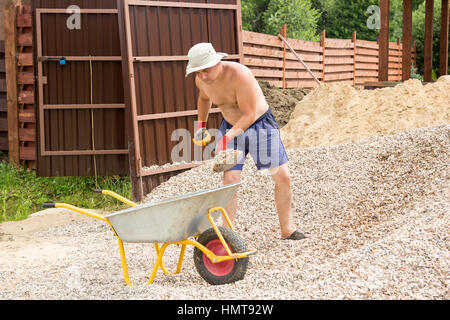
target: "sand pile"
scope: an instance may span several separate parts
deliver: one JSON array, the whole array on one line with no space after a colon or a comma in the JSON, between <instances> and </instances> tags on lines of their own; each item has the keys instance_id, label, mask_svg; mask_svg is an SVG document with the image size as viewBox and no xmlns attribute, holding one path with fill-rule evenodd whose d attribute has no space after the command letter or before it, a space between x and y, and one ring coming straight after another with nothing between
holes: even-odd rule
<instances>
[{"instance_id":1,"label":"sand pile","mask_svg":"<svg viewBox=\"0 0 450 320\"><path fill-rule=\"evenodd\" d=\"M423 85L418 79L411 79L392 88L385 88L373 90L361 90L344 83L337 83L327 84L314 90L298 103L287 125L281 129L281 136L286 148L302 148L316 146L326 146L335 145L376 135L397 133L405 130L450 123L450 76L442 76L434 83Z\"/></svg>"}]
</instances>

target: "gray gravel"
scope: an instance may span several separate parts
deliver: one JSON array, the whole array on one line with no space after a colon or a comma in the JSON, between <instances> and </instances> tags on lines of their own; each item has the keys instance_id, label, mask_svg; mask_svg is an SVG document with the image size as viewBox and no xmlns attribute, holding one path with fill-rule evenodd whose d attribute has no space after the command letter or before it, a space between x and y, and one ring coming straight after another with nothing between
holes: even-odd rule
<instances>
[{"instance_id":1,"label":"gray gravel","mask_svg":"<svg viewBox=\"0 0 450 320\"><path fill-rule=\"evenodd\" d=\"M249 158L244 169L239 194L237 229L249 248L256 248L259 252L250 258L249 268L244 279L235 283L221 286L210 286L197 274L192 259L193 247L188 247L180 275L165 275L159 270L153 285L146 286L155 258L153 244L125 244L132 287L126 287L124 283L116 238L105 223L92 219L50 229L36 234L35 249L54 247L54 254L47 254L34 260L20 257L0 261L0 299L449 299L449 160L450 124L401 132L394 135L380 136L329 147L318 147L289 151L294 200L292 215L296 226L309 233L309 238L301 241L281 241L273 194L273 184L266 172L258 172ZM221 174L211 174L211 166L208 164L177 175L157 188L147 197L147 201L154 200L221 185ZM168 248L165 258L167 268L174 269L179 249L174 246ZM9 239L10 247L14 249L14 239Z\"/></svg>"}]
</instances>

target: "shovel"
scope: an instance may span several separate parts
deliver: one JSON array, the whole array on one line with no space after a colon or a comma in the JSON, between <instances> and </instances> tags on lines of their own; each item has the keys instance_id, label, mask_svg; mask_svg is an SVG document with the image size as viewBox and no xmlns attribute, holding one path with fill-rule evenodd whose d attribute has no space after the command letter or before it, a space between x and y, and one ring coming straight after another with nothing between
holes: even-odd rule
<instances>
[{"instance_id":1,"label":"shovel","mask_svg":"<svg viewBox=\"0 0 450 320\"><path fill-rule=\"evenodd\" d=\"M241 161L241 160L243 156L243 152L240 150L229 149L229 150L222 151L215 155L214 160L213 171L217 173L223 172L228 170L232 168Z\"/></svg>"}]
</instances>

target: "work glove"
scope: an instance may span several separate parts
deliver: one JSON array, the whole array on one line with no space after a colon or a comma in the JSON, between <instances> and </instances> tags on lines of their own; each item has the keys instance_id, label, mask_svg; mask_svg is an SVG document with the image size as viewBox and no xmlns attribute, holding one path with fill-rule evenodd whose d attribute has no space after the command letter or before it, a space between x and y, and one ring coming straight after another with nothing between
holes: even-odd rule
<instances>
[{"instance_id":1,"label":"work glove","mask_svg":"<svg viewBox=\"0 0 450 320\"><path fill-rule=\"evenodd\" d=\"M196 130L194 134L194 138L192 139L193 143L199 146L206 146L211 141L211 137L207 129L206 128L206 121L198 121Z\"/></svg>"}]
</instances>

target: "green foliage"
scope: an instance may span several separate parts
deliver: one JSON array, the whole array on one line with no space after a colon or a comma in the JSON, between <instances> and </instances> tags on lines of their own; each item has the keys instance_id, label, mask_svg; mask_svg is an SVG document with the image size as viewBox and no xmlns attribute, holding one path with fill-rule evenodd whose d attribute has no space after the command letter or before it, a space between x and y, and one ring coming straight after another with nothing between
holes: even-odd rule
<instances>
[{"instance_id":1,"label":"green foliage","mask_svg":"<svg viewBox=\"0 0 450 320\"><path fill-rule=\"evenodd\" d=\"M262 33L264 29L265 22L263 18L263 14L266 10L270 0L242 0L241 3L242 17L242 21L243 29L250 31L258 32Z\"/></svg>"},{"instance_id":2,"label":"green foliage","mask_svg":"<svg viewBox=\"0 0 450 320\"><path fill-rule=\"evenodd\" d=\"M357 0L353 1L341 0L337 0L333 1L325 1L324 6L327 11L327 20L323 27L326 31L326 38L351 39L353 31L357 31L357 39L376 41L380 31L374 26L368 27L368 20L370 25L374 24L378 17L376 11L369 10L371 5L378 6L379 2L378 0Z\"/></svg>"},{"instance_id":3,"label":"green foliage","mask_svg":"<svg viewBox=\"0 0 450 320\"><path fill-rule=\"evenodd\" d=\"M285 24L287 25L287 37L308 40L318 41L320 30L316 28L321 15L320 11L311 5L311 0L241 0L242 14L242 19L243 29L251 31L275 35L279 33L281 27Z\"/></svg>"},{"instance_id":4,"label":"green foliage","mask_svg":"<svg viewBox=\"0 0 450 320\"><path fill-rule=\"evenodd\" d=\"M97 188L106 189L113 191L127 198L131 198L131 184L129 179L116 176L108 177L99 177L96 183L95 177L36 177L34 171L18 167L13 166L5 161L0 161L0 222L25 219L31 213L42 210L42 204L46 202L63 202L84 208L97 209L103 209L109 211L114 211L127 206L110 197L94 194L93 190Z\"/></svg>"},{"instance_id":5,"label":"green foliage","mask_svg":"<svg viewBox=\"0 0 450 320\"><path fill-rule=\"evenodd\" d=\"M424 45L425 15L425 1L417 7L419 8L413 12L413 19L412 38L416 40L416 47L417 51L416 55L418 70L419 74L423 74L424 49ZM435 72L435 76L439 74L439 70L440 34L440 25L441 5L441 1L435 1L434 4L433 27L433 71Z\"/></svg>"},{"instance_id":6,"label":"green foliage","mask_svg":"<svg viewBox=\"0 0 450 320\"><path fill-rule=\"evenodd\" d=\"M417 79L421 81L423 81L423 77L421 75L417 74L417 69L413 67L411 67L411 71L410 76L411 79Z\"/></svg>"},{"instance_id":7,"label":"green foliage","mask_svg":"<svg viewBox=\"0 0 450 320\"><path fill-rule=\"evenodd\" d=\"M264 16L265 24L264 33L275 35L279 33L280 28L283 24L287 24L287 37L314 41L318 41L320 31L317 30L317 23L320 17L320 12L311 6L311 2L308 0L271 0Z\"/></svg>"}]
</instances>

